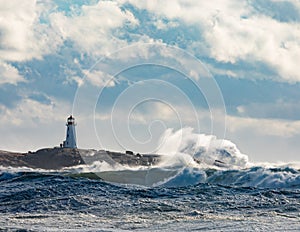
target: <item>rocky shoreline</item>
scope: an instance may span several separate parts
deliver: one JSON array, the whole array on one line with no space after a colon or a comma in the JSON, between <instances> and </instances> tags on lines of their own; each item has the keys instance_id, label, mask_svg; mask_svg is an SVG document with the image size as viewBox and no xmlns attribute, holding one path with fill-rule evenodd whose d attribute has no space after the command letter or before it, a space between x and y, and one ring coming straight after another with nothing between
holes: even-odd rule
<instances>
[{"instance_id":1,"label":"rocky shoreline","mask_svg":"<svg viewBox=\"0 0 300 232\"><path fill-rule=\"evenodd\" d=\"M135 154L130 151L124 153L118 152L113 152L101 150L100 151L92 150L79 149L69 148L44 148L34 152L23 153L19 153L6 151L0 151L0 166L7 167L24 167L45 169L49 170L53 169L54 170L75 166L82 164L91 164L96 161L104 161L112 165L116 165L118 164L130 166L150 166L156 164L160 161L160 156L153 154Z\"/></svg>"}]
</instances>

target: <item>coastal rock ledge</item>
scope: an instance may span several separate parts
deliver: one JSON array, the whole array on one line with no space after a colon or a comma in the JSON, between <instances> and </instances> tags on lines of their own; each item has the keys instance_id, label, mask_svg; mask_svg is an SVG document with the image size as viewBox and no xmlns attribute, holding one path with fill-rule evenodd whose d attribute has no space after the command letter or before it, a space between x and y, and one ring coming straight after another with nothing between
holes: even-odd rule
<instances>
[{"instance_id":1,"label":"coastal rock ledge","mask_svg":"<svg viewBox=\"0 0 300 232\"><path fill-rule=\"evenodd\" d=\"M22 167L37 168L51 170L56 170L64 168L69 167L75 166L83 164L91 164L96 161L104 161L110 165L114 165L118 164L130 166L150 166L156 164L160 161L160 156L153 154L135 154L130 151L126 151L125 153L100 150L69 148L60 148L56 147L54 148L44 148L34 152L21 153L5 151L0 151L0 166L7 167Z\"/></svg>"},{"instance_id":2,"label":"coastal rock ledge","mask_svg":"<svg viewBox=\"0 0 300 232\"><path fill-rule=\"evenodd\" d=\"M20 153L4 151L0 151L0 166L9 167L7 166L14 167L25 167L47 169L62 169L60 168L75 166L80 164L84 164L83 160L78 149L68 148L45 148L37 151L36 152Z\"/></svg>"}]
</instances>

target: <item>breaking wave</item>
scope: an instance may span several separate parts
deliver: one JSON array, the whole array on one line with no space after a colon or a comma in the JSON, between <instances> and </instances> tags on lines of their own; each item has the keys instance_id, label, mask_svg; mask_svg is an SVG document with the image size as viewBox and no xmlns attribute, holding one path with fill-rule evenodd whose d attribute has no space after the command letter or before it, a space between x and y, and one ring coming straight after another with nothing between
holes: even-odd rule
<instances>
[{"instance_id":1,"label":"breaking wave","mask_svg":"<svg viewBox=\"0 0 300 232\"><path fill-rule=\"evenodd\" d=\"M173 164L178 162L185 165L189 163L194 163L195 161L205 167L216 166L216 160L219 164L219 166L224 166L228 168L245 168L248 164L248 157L240 152L237 148L235 144L230 141L222 139L217 139L215 136L211 135L200 134L194 133L192 128L184 128L174 132L173 129L167 129L162 136L160 140L161 145L158 151L159 154L163 155L165 161L163 165Z\"/></svg>"},{"instance_id":2,"label":"breaking wave","mask_svg":"<svg viewBox=\"0 0 300 232\"><path fill-rule=\"evenodd\" d=\"M111 183L152 187L160 186L173 187L178 187L205 183L217 185L236 187L282 188L300 188L300 171L296 164L264 164L256 165L248 162L248 157L240 152L235 144L227 140L219 140L214 136L194 133L192 128L184 128L175 132L171 129L167 129L160 140L161 145L157 153L161 154L162 158L161 162L155 166L147 167L130 167L113 164L107 161L96 161L88 165L82 165L61 170L46 171L27 168L0 168L0 181L14 178L18 178L25 173L37 172L46 175L64 175L74 177L83 177L93 179L100 179ZM88 155L92 156L93 152Z\"/></svg>"},{"instance_id":3,"label":"breaking wave","mask_svg":"<svg viewBox=\"0 0 300 232\"><path fill-rule=\"evenodd\" d=\"M17 168L13 169L1 168L0 177L0 182L4 181L21 180L25 175L28 179L28 174L32 173L33 175L38 173L42 176L68 176L78 178L100 179L108 182L117 184L134 185L149 187L163 186L168 187L180 187L193 185L197 185L203 183L225 186L236 187L247 187L270 188L300 188L300 171L290 167L277 167L271 168L257 167L253 167L245 169L229 169L225 170L215 169L205 169L193 167L185 167L180 170L173 168L174 169L159 168L155 167L147 169L141 169L131 170L127 169L121 170L93 172L88 171L88 166L84 172L81 168L65 171L54 171L50 172L45 170L28 170L24 171Z\"/></svg>"}]
</instances>

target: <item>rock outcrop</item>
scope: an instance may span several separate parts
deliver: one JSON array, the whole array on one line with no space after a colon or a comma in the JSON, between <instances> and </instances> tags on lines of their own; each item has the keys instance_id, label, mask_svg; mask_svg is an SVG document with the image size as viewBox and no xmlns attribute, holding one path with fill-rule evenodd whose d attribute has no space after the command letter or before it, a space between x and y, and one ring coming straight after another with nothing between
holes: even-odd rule
<instances>
[{"instance_id":1,"label":"rock outcrop","mask_svg":"<svg viewBox=\"0 0 300 232\"><path fill-rule=\"evenodd\" d=\"M100 151L69 148L45 148L39 150L35 152L21 153L10 152L6 151L0 151L0 166L9 167L27 167L31 168L52 169L56 170L61 169L66 167L70 167L82 164L91 164L96 161L104 161L112 165L118 164L130 166L150 166L156 164L160 161L160 156L153 154L135 154L132 152L128 152L123 153L117 152L113 152L101 150Z\"/></svg>"},{"instance_id":2,"label":"rock outcrop","mask_svg":"<svg viewBox=\"0 0 300 232\"><path fill-rule=\"evenodd\" d=\"M21 153L15 153L4 151L0 151L0 166L23 167L37 168L46 169L60 169L65 167L69 167L81 164L85 163L84 162L77 149L67 148L45 148L39 150L35 152Z\"/></svg>"}]
</instances>

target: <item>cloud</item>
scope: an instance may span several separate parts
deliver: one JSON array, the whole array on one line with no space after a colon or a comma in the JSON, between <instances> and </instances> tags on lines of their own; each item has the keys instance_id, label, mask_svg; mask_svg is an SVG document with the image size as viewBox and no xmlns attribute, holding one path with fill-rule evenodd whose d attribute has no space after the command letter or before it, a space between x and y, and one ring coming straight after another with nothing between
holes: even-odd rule
<instances>
[{"instance_id":1,"label":"cloud","mask_svg":"<svg viewBox=\"0 0 300 232\"><path fill-rule=\"evenodd\" d=\"M231 115L225 115L220 111L212 115L209 109L200 108L194 109L186 105L171 103L170 106L159 102L151 102L139 106L133 110L131 115L127 115L127 109L118 109L118 114L112 116L117 118L120 123L125 123L144 125L149 125L154 121L160 121L167 127L180 128L189 126L197 129L197 123L199 123L201 133L211 134L210 133L212 129L220 135L226 131L218 131L224 128L221 124L225 122L227 131L233 133L244 130L264 136L272 136L284 138L294 137L295 136L300 135L300 120L287 120L276 118L258 118L254 116L250 117L245 116L243 117ZM110 117L105 112L105 119L109 121ZM212 122L216 124L211 125ZM211 121L213 117L214 121Z\"/></svg>"},{"instance_id":2,"label":"cloud","mask_svg":"<svg viewBox=\"0 0 300 232\"><path fill-rule=\"evenodd\" d=\"M299 2L294 0L284 1L269 0L270 4L262 4L257 1L219 0L206 1L184 0L168 0L161 2L157 0L149 1L126 0L112 1L100 1L91 5L85 5L74 7L70 6L69 11L61 11L52 3L32 0L24 1L13 0L8 2L0 0L0 58L5 61L24 61L36 58L40 59L47 54L52 54L63 47L63 42L70 49L93 56L107 55L120 48L128 45L133 41L143 41L146 35L165 42L168 33L175 32L179 27L194 28L198 35L193 35L191 40L186 42L188 49L192 49L194 53L206 58L209 57L215 59L215 70L220 69L218 66L224 63L238 65L241 61L252 66L253 72L257 63L263 63L276 73L271 77L281 81L292 82L300 82L300 76L297 60L300 60L300 34L299 21L296 16L291 20L281 20L287 9L296 6L293 15L300 11ZM145 10L154 16L149 18L156 30L150 28L150 24L140 25L138 10ZM186 39L184 35L172 42L176 44ZM239 77L241 74L231 71L230 75ZM257 75L261 77L262 73L256 73L249 78ZM128 3L137 8L128 7ZM280 10L283 6L287 7Z\"/></svg>"},{"instance_id":3,"label":"cloud","mask_svg":"<svg viewBox=\"0 0 300 232\"><path fill-rule=\"evenodd\" d=\"M271 118L275 119L292 120L298 120L299 118L300 110L298 106L299 106L299 100L298 102L296 98L295 101L288 101L283 99L279 99L275 101L275 99L274 98L274 102L266 103L257 103L253 102L246 105L239 105L237 108L237 114L242 117L246 117L267 118L265 119Z\"/></svg>"},{"instance_id":4,"label":"cloud","mask_svg":"<svg viewBox=\"0 0 300 232\"><path fill-rule=\"evenodd\" d=\"M115 86L114 77L110 75L99 70L93 70L91 71L87 70L83 70L83 74L85 75L85 81L87 81L93 85L99 87L111 87Z\"/></svg>"},{"instance_id":5,"label":"cloud","mask_svg":"<svg viewBox=\"0 0 300 232\"><path fill-rule=\"evenodd\" d=\"M300 28L296 25L279 22L273 19L267 17L254 15L246 19L221 16L216 22L214 27L204 29L205 33L205 37L210 47L211 56L220 62L225 62L234 63L240 60L243 60L251 62L263 62L274 68L283 81L300 81L300 75L297 69L297 62L300 58Z\"/></svg>"},{"instance_id":6,"label":"cloud","mask_svg":"<svg viewBox=\"0 0 300 232\"><path fill-rule=\"evenodd\" d=\"M162 2L158 0L149 1L127 0L120 0L121 3L127 2L131 4L140 9L145 9L153 13L167 18L172 20L175 19L179 19L184 23L197 25L202 24L212 25L213 21L217 14L221 12L227 15L238 16L247 12L247 2L235 0L224 0L220 2L219 0L205 1L206 2L201 1L189 0L167 0Z\"/></svg>"},{"instance_id":7,"label":"cloud","mask_svg":"<svg viewBox=\"0 0 300 232\"><path fill-rule=\"evenodd\" d=\"M0 0L0 58L7 61L23 61L30 60L34 58L41 59L43 55L51 53L56 50L62 41L58 35L53 31L50 25L40 22L40 17L42 13L45 13L46 7L40 1L39 3L34 0L23 1L13 0L10 1Z\"/></svg>"},{"instance_id":8,"label":"cloud","mask_svg":"<svg viewBox=\"0 0 300 232\"><path fill-rule=\"evenodd\" d=\"M79 14L74 13L67 17L63 12L58 12L50 14L51 23L62 37L65 40L69 40L75 43L77 49L78 49L85 53L92 55L101 55L110 53L119 47L125 46L127 42L120 39L116 36L114 36L114 30L127 26L129 27L138 25L138 21L130 11L121 9L117 3L112 1L100 1L96 4L92 5L83 5Z\"/></svg>"},{"instance_id":9,"label":"cloud","mask_svg":"<svg viewBox=\"0 0 300 232\"><path fill-rule=\"evenodd\" d=\"M22 127L36 127L39 123L43 124L52 121L56 121L61 119L61 117L65 117L70 111L70 107L66 107L66 103L58 103L54 98L48 99L52 102L48 103L42 103L38 101L31 98L23 98L14 108L10 108L0 105L1 115L0 125L2 127L10 125Z\"/></svg>"},{"instance_id":10,"label":"cloud","mask_svg":"<svg viewBox=\"0 0 300 232\"><path fill-rule=\"evenodd\" d=\"M80 126L85 133L79 136L82 145L86 147L98 147L99 143L96 138L95 131L97 131L101 142L100 147L104 147L108 149L117 150L132 149L138 152L147 152L157 147L157 143L163 131L168 128L173 128L177 130L184 127L192 127L198 133L202 133L208 135L214 135L221 139L229 139L238 145L245 154L249 154L252 160L266 160L270 161L283 160L295 160L297 156L299 148L299 143L297 143L300 133L300 120L293 120L272 119L249 117L241 117L230 115L226 115L226 133L224 134L223 126L219 126L224 123L224 115L220 113L212 115L207 109L199 109L195 112L188 106L173 103L171 108L167 105L156 102L149 102L149 103L139 106L129 114L127 109L118 108L117 113L112 113L102 108L96 109L96 114L94 119L92 115L86 115L86 118L81 117ZM213 116L215 123L211 126ZM88 137L84 136L85 134L94 135ZM199 122L200 128L196 127ZM124 147L119 147L121 143ZM282 153L285 148L286 153ZM196 112L197 118L194 117ZM91 123L95 120L95 124Z\"/></svg>"},{"instance_id":11,"label":"cloud","mask_svg":"<svg viewBox=\"0 0 300 232\"><path fill-rule=\"evenodd\" d=\"M22 1L14 0L8 1L0 0L0 79L2 103L0 107L1 142L11 145L11 140L20 144L20 148L28 146L29 140L22 142L22 137L31 138L36 132L37 146L41 145L43 135L51 140L51 130L56 128L55 123L64 130L64 119L71 109L63 100L57 101L58 97L68 100L72 99L77 86L83 86L86 80L96 90L105 85L118 70L125 70L130 63L137 64L142 61L152 61L188 71L187 75L195 79L201 78L197 74L199 64L188 59L180 59L179 52L170 53L164 46L175 45L190 52L207 63L209 70L220 77L218 81L225 97L226 107L234 110L227 117L227 135L236 136L238 144L243 143L242 138L246 138L244 143L255 145L252 139L260 140L270 146L275 142L267 142L275 137L284 144L296 139L300 130L297 107L298 85L280 86L288 83L269 84L275 82L269 81L255 82L244 80L237 84L228 80L233 78L257 79L268 78L291 83L300 81L298 62L300 58L300 5L298 0L268 0L263 3L259 1L219 0L204 1L188 0L145 1L131 0L107 1L87 1L79 4L71 2L60 4L49 1L38 1L32 0ZM153 104L147 108L132 112L130 125L140 130L146 139L149 127L160 132L157 128L162 126L169 127L190 126L197 128L198 119L202 133L213 133L220 137L224 115L212 115L216 118L214 128L221 127L219 135L212 131L211 116L209 110L197 108L197 114L183 104L183 100L172 101L182 120L182 125L178 122L175 112L167 105ZM152 77L157 73L150 71L139 71L137 66L137 73L130 72L128 77L122 72L119 78L129 79L128 86L135 79ZM113 88L109 88L103 111L114 102ZM110 126L110 113L97 115L95 119L104 121L105 126ZM98 56L105 56L97 70L88 71ZM46 97L43 102L40 96L29 97L34 91L44 91ZM123 87L114 79L108 85L119 90ZM91 138L83 132L81 138L89 144ZM199 98L188 88L191 96L199 103ZM166 75L164 81L171 77L176 83L176 75ZM160 91L157 87L152 94L157 96ZM20 141L14 141L14 135L20 135ZM128 45L133 49L117 50ZM84 122L80 122L80 128L85 131ZM88 89L84 94L96 95ZM174 96L174 92L166 91L170 96ZM122 116L122 108L119 115L121 122ZM22 81L22 88L16 85ZM43 127L49 127L46 134ZM134 91L133 100L138 95ZM52 140L58 137L53 134ZM293 5L295 10L289 11ZM171 62L175 56L177 61ZM296 141L294 148L298 148Z\"/></svg>"},{"instance_id":12,"label":"cloud","mask_svg":"<svg viewBox=\"0 0 300 232\"><path fill-rule=\"evenodd\" d=\"M250 157L251 160L256 161L262 161L275 162L280 160L285 162L290 161L294 161L298 159L299 151L300 147L299 143L300 127L300 121L298 120L290 121L292 120L268 119L227 116L227 129L226 138L237 143L239 148Z\"/></svg>"},{"instance_id":13,"label":"cloud","mask_svg":"<svg viewBox=\"0 0 300 232\"><path fill-rule=\"evenodd\" d=\"M300 74L298 70L298 60L300 60L300 33L299 22L293 22L289 23L279 21L269 16L257 11L254 7L255 2L233 0L226 0L221 2L217 0L207 1L184 1L180 0L159 2L155 1L148 2L144 1L129 0L127 1L140 9L145 9L159 16L172 20L179 20L188 25L200 28L199 38L201 37L206 45L205 52L219 63L236 63L239 61L244 61L250 63L254 62L258 63L262 62L274 69L282 81L295 82L300 82ZM296 1L292 1L293 4L299 5ZM194 51L197 53L197 46Z\"/></svg>"},{"instance_id":14,"label":"cloud","mask_svg":"<svg viewBox=\"0 0 300 232\"><path fill-rule=\"evenodd\" d=\"M22 151L24 152L32 149L36 150L45 147L58 146L61 141L63 141L65 134L65 128L64 124L67 117L71 111L71 107L70 104L54 98L48 98L52 101L49 103L42 103L36 100L30 98L24 97L13 109L0 104L0 133L1 145L0 150Z\"/></svg>"},{"instance_id":15,"label":"cloud","mask_svg":"<svg viewBox=\"0 0 300 232\"><path fill-rule=\"evenodd\" d=\"M247 117L249 118L243 117L227 116L226 120L227 122L227 128L229 132L236 132L244 130L253 131L258 134L265 136L273 136L278 137L285 138L293 137L300 134L300 120L296 120L292 121L291 120L269 119L253 118Z\"/></svg>"},{"instance_id":16,"label":"cloud","mask_svg":"<svg viewBox=\"0 0 300 232\"><path fill-rule=\"evenodd\" d=\"M175 28L179 26L179 23L174 21L165 22L164 23L162 19L156 19L158 20L154 22L155 27L159 30L166 30L171 28Z\"/></svg>"},{"instance_id":17,"label":"cloud","mask_svg":"<svg viewBox=\"0 0 300 232\"><path fill-rule=\"evenodd\" d=\"M13 66L7 63L3 62L0 61L0 85L4 84L6 83L15 85L19 82L24 82L25 80L19 73L19 71Z\"/></svg>"}]
</instances>

